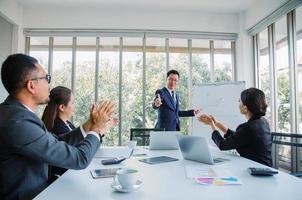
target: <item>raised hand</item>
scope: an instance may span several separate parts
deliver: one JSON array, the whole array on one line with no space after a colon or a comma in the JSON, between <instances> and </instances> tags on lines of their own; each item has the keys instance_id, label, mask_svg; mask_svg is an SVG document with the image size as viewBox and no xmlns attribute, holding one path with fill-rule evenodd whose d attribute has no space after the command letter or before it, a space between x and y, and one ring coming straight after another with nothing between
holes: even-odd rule
<instances>
[{"instance_id":1,"label":"raised hand","mask_svg":"<svg viewBox=\"0 0 302 200\"><path fill-rule=\"evenodd\" d=\"M160 107L162 104L161 98L159 93L158 95L157 93L157 96L155 100L155 105L156 107Z\"/></svg>"},{"instance_id":2,"label":"raised hand","mask_svg":"<svg viewBox=\"0 0 302 200\"><path fill-rule=\"evenodd\" d=\"M94 131L98 133L102 133L102 134L109 128L117 124L118 122L118 120L116 119L112 119L112 114L115 112L116 108L115 104L113 102L109 101L103 101L98 105L94 104L92 107L90 116L90 120L91 126L90 130Z\"/></svg>"},{"instance_id":3,"label":"raised hand","mask_svg":"<svg viewBox=\"0 0 302 200\"><path fill-rule=\"evenodd\" d=\"M203 114L199 116L198 119L199 121L208 125L211 125L213 122L210 116L206 115L207 114Z\"/></svg>"},{"instance_id":4,"label":"raised hand","mask_svg":"<svg viewBox=\"0 0 302 200\"><path fill-rule=\"evenodd\" d=\"M210 115L209 116L215 125L217 122L217 121L214 116Z\"/></svg>"},{"instance_id":5,"label":"raised hand","mask_svg":"<svg viewBox=\"0 0 302 200\"><path fill-rule=\"evenodd\" d=\"M107 122L105 130L106 129L107 130L114 126L118 125L119 121L117 118L112 118ZM102 132L100 133L102 137L105 133L103 132Z\"/></svg>"},{"instance_id":6,"label":"raised hand","mask_svg":"<svg viewBox=\"0 0 302 200\"><path fill-rule=\"evenodd\" d=\"M228 129L224 124L217 120L214 116L210 115L210 117L212 120L214 125L224 133L226 133Z\"/></svg>"},{"instance_id":7,"label":"raised hand","mask_svg":"<svg viewBox=\"0 0 302 200\"><path fill-rule=\"evenodd\" d=\"M198 109L194 109L194 116L198 117L202 115L203 113L202 114L202 109L200 108Z\"/></svg>"}]
</instances>

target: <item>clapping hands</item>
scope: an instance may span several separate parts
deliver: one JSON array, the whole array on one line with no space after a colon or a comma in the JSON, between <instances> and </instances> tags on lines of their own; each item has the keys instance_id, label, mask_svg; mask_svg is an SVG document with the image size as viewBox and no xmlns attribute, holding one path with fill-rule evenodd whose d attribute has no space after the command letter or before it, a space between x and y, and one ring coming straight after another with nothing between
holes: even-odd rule
<instances>
[{"instance_id":1,"label":"clapping hands","mask_svg":"<svg viewBox=\"0 0 302 200\"><path fill-rule=\"evenodd\" d=\"M228 129L226 126L225 126L220 122L216 120L216 118L211 115L210 115L203 114L198 117L197 116L198 120L199 121L210 126L211 126L212 130L217 130L217 128L221 130L222 132L226 133Z\"/></svg>"},{"instance_id":2,"label":"clapping hands","mask_svg":"<svg viewBox=\"0 0 302 200\"><path fill-rule=\"evenodd\" d=\"M98 133L102 135L110 128L117 125L119 121L118 120L118 119L112 117L112 116L116 111L116 106L113 102L109 101L103 101L99 104L94 103L92 106L90 113L90 117L88 121L83 125L83 128L87 130L84 131L93 131Z\"/></svg>"},{"instance_id":3,"label":"clapping hands","mask_svg":"<svg viewBox=\"0 0 302 200\"><path fill-rule=\"evenodd\" d=\"M205 124L210 125L213 123L214 123L213 116L204 114L203 114L198 117L198 121L199 121Z\"/></svg>"}]
</instances>

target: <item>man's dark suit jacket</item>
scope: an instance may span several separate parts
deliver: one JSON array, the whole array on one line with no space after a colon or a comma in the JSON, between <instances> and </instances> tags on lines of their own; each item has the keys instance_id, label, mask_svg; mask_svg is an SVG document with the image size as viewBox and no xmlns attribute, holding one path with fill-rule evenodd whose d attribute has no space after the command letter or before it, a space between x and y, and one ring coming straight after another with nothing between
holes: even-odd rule
<instances>
[{"instance_id":1,"label":"man's dark suit jacket","mask_svg":"<svg viewBox=\"0 0 302 200\"><path fill-rule=\"evenodd\" d=\"M0 195L0 199L31 199L35 196L47 186L48 170L48 165L52 165L72 169L82 169L87 167L98 149L100 145L100 143L96 136L90 134L84 139L79 128L58 137L47 131L42 121L33 113L25 107L18 101L9 96L0 106Z\"/></svg>"},{"instance_id":2,"label":"man's dark suit jacket","mask_svg":"<svg viewBox=\"0 0 302 200\"><path fill-rule=\"evenodd\" d=\"M161 107L156 107L154 101L152 105L154 107L153 108L157 110L158 116L157 121L156 128L165 128L166 131L179 131L180 129L180 122L179 117L187 117L194 116L194 110L190 110L184 111L179 110L179 98L177 94L176 95L176 105L175 107L174 101L170 93L166 87L163 88L158 90L155 93L155 99L159 93L160 95L162 103Z\"/></svg>"},{"instance_id":3,"label":"man's dark suit jacket","mask_svg":"<svg viewBox=\"0 0 302 200\"><path fill-rule=\"evenodd\" d=\"M227 131L223 138L217 130L212 133L212 138L220 150L225 150L236 149L240 156L244 157L263 164L268 166L272 166L271 147L272 146L270 130L269 125L264 118L253 118L244 123L238 126L235 132L229 129Z\"/></svg>"}]
</instances>

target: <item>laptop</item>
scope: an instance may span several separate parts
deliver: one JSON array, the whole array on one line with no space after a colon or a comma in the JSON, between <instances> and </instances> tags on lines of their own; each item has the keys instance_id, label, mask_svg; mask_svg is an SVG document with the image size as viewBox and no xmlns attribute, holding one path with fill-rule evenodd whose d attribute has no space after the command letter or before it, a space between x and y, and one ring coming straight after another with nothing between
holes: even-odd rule
<instances>
[{"instance_id":1,"label":"laptop","mask_svg":"<svg viewBox=\"0 0 302 200\"><path fill-rule=\"evenodd\" d=\"M207 139L203 137L191 136L184 136L178 135L177 138L179 145L180 149L184 159L190 160L212 165L218 163L225 162L223 161L228 161L228 159L220 158L213 158L208 145Z\"/></svg>"},{"instance_id":2,"label":"laptop","mask_svg":"<svg viewBox=\"0 0 302 200\"><path fill-rule=\"evenodd\" d=\"M179 148L176 136L180 134L180 132L178 131L151 131L150 134L150 144L149 149L152 150L175 150Z\"/></svg>"}]
</instances>

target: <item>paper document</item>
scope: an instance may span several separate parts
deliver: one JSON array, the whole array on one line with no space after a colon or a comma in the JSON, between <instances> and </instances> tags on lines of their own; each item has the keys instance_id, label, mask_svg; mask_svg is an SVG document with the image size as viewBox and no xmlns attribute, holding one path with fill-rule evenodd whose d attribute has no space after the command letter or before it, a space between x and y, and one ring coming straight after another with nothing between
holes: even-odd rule
<instances>
[{"instance_id":1,"label":"paper document","mask_svg":"<svg viewBox=\"0 0 302 200\"><path fill-rule=\"evenodd\" d=\"M205 185L221 186L228 185L242 185L242 182L237 178L233 177L217 178L213 178L207 177L209 178L202 177L198 177L200 178L196 178L195 181L200 184Z\"/></svg>"},{"instance_id":2,"label":"paper document","mask_svg":"<svg viewBox=\"0 0 302 200\"><path fill-rule=\"evenodd\" d=\"M132 151L133 150L126 146L124 147L100 147L99 149L94 156L94 158L105 158L122 157L129 158L131 154Z\"/></svg>"},{"instance_id":3,"label":"paper document","mask_svg":"<svg viewBox=\"0 0 302 200\"><path fill-rule=\"evenodd\" d=\"M196 165L187 165L185 166L186 170L186 174L187 178L207 177L229 177L230 175L227 171L223 170L216 170L212 167Z\"/></svg>"},{"instance_id":4,"label":"paper document","mask_svg":"<svg viewBox=\"0 0 302 200\"><path fill-rule=\"evenodd\" d=\"M231 176L229 172L225 170L221 169L215 169L212 167L196 165L186 165L186 174L188 178L194 178L197 183L204 185L222 186L225 185L242 185L242 183L238 178Z\"/></svg>"}]
</instances>

